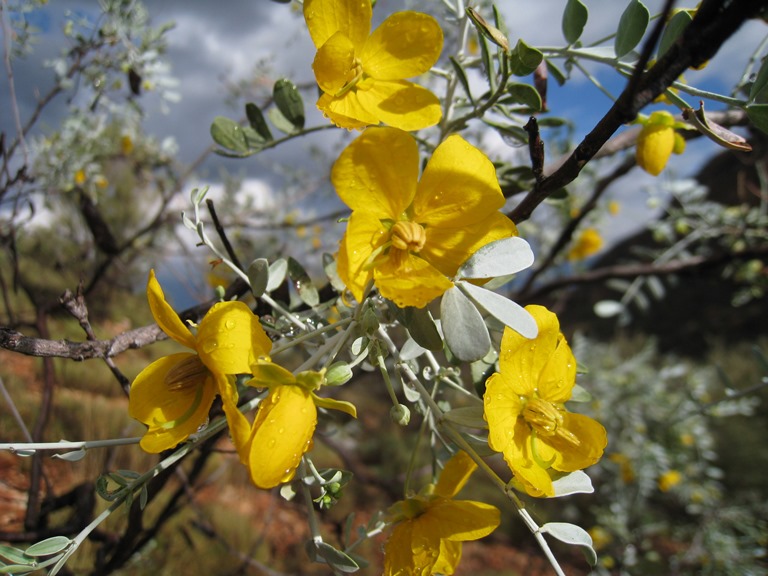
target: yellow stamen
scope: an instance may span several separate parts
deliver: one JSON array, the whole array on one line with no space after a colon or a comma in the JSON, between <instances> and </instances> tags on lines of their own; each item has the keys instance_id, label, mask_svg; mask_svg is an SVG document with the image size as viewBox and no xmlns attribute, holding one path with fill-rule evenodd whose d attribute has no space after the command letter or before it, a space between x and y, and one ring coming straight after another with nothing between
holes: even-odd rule
<instances>
[{"instance_id":1,"label":"yellow stamen","mask_svg":"<svg viewBox=\"0 0 768 576\"><path fill-rule=\"evenodd\" d=\"M523 411L523 416L534 432L543 437L548 437L557 436L574 446L579 446L581 441L571 432L562 426L564 420L563 413L552 403L537 397L529 398Z\"/></svg>"},{"instance_id":2,"label":"yellow stamen","mask_svg":"<svg viewBox=\"0 0 768 576\"><path fill-rule=\"evenodd\" d=\"M394 225L391 231L391 236L392 246L397 249L410 252L417 253L422 249L426 241L426 233L423 227L417 223L408 221L397 221Z\"/></svg>"},{"instance_id":3,"label":"yellow stamen","mask_svg":"<svg viewBox=\"0 0 768 576\"><path fill-rule=\"evenodd\" d=\"M336 93L335 92L334 97L340 97L342 96L354 88L363 77L363 69L359 59L356 58L352 67L347 74L345 85Z\"/></svg>"}]
</instances>

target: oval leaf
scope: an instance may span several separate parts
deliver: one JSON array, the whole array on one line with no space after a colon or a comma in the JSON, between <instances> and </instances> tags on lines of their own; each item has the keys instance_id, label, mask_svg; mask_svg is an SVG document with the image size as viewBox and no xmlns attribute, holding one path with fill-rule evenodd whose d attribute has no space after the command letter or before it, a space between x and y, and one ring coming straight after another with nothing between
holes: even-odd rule
<instances>
[{"instance_id":1,"label":"oval leaf","mask_svg":"<svg viewBox=\"0 0 768 576\"><path fill-rule=\"evenodd\" d=\"M518 304L503 296L467 282L460 282L456 284L476 303L492 316L526 338L535 338L538 333L538 327L531 314Z\"/></svg>"},{"instance_id":2,"label":"oval leaf","mask_svg":"<svg viewBox=\"0 0 768 576\"><path fill-rule=\"evenodd\" d=\"M482 404L477 406L470 406L455 408L444 414L444 418L451 422L464 427L478 429L483 429L487 428L487 424L484 418L484 413Z\"/></svg>"},{"instance_id":3,"label":"oval leaf","mask_svg":"<svg viewBox=\"0 0 768 576\"><path fill-rule=\"evenodd\" d=\"M266 290L267 292L271 292L278 288L282 284L285 279L287 271L287 262L285 259L281 258L274 261L269 268L269 278Z\"/></svg>"},{"instance_id":4,"label":"oval leaf","mask_svg":"<svg viewBox=\"0 0 768 576\"><path fill-rule=\"evenodd\" d=\"M647 28L650 18L650 13L646 6L638 0L631 0L621 17L615 40L615 48L616 56L619 58L629 53L641 40Z\"/></svg>"},{"instance_id":5,"label":"oval leaf","mask_svg":"<svg viewBox=\"0 0 768 576\"><path fill-rule=\"evenodd\" d=\"M69 538L62 536L55 536L34 544L25 550L25 554L32 557L47 556L58 553L70 545L71 541Z\"/></svg>"},{"instance_id":6,"label":"oval leaf","mask_svg":"<svg viewBox=\"0 0 768 576\"><path fill-rule=\"evenodd\" d=\"M560 497L578 493L593 493L594 489L590 477L584 471L579 470L567 474L552 481L553 487L555 493L555 497Z\"/></svg>"},{"instance_id":7,"label":"oval leaf","mask_svg":"<svg viewBox=\"0 0 768 576\"><path fill-rule=\"evenodd\" d=\"M624 306L621 302L610 300L603 300L598 302L594 306L594 312L598 317L605 318L609 318L618 315L624 311Z\"/></svg>"},{"instance_id":8,"label":"oval leaf","mask_svg":"<svg viewBox=\"0 0 768 576\"><path fill-rule=\"evenodd\" d=\"M319 293L305 270L300 263L291 257L288 257L288 273L289 277L293 282L298 292L299 296L304 303L311 307L316 307L319 303Z\"/></svg>"},{"instance_id":9,"label":"oval leaf","mask_svg":"<svg viewBox=\"0 0 768 576\"><path fill-rule=\"evenodd\" d=\"M588 8L579 0L568 0L563 14L562 23L562 30L565 38L568 44L574 44L580 37L586 24L588 17Z\"/></svg>"},{"instance_id":10,"label":"oval leaf","mask_svg":"<svg viewBox=\"0 0 768 576\"><path fill-rule=\"evenodd\" d=\"M247 103L245 107L246 116L252 129L254 129L265 141L269 141L273 140L273 136L268 126L260 109L254 103Z\"/></svg>"},{"instance_id":11,"label":"oval leaf","mask_svg":"<svg viewBox=\"0 0 768 576\"><path fill-rule=\"evenodd\" d=\"M25 556L23 550L5 545L0 545L0 558L16 564L29 564L33 562L29 557Z\"/></svg>"},{"instance_id":12,"label":"oval leaf","mask_svg":"<svg viewBox=\"0 0 768 576\"><path fill-rule=\"evenodd\" d=\"M452 352L459 360L471 362L481 359L486 355L491 345L490 338L487 328L481 315L475 306L458 287L454 286L442 295L441 306L441 324L446 343Z\"/></svg>"},{"instance_id":13,"label":"oval leaf","mask_svg":"<svg viewBox=\"0 0 768 576\"><path fill-rule=\"evenodd\" d=\"M507 85L507 91L511 97L504 100L513 103L522 104L534 111L538 112L542 110L542 98L538 91L531 85L522 83L511 83Z\"/></svg>"},{"instance_id":14,"label":"oval leaf","mask_svg":"<svg viewBox=\"0 0 768 576\"><path fill-rule=\"evenodd\" d=\"M273 88L273 96L275 104L283 116L292 124L295 129L301 129L304 127L305 119L303 100L296 86L289 79L280 79L275 84Z\"/></svg>"},{"instance_id":15,"label":"oval leaf","mask_svg":"<svg viewBox=\"0 0 768 576\"><path fill-rule=\"evenodd\" d=\"M540 533L547 533L566 544L577 545L585 548L587 555L587 561L593 566L597 563L597 555L593 548L592 540L588 533L580 527L574 524L559 522L549 522L540 528Z\"/></svg>"},{"instance_id":16,"label":"oval leaf","mask_svg":"<svg viewBox=\"0 0 768 576\"><path fill-rule=\"evenodd\" d=\"M247 274L250 282L252 294L257 298L263 295L266 290L269 283L269 265L267 260L263 258L260 258L252 261L247 270Z\"/></svg>"},{"instance_id":17,"label":"oval leaf","mask_svg":"<svg viewBox=\"0 0 768 576\"><path fill-rule=\"evenodd\" d=\"M401 318L403 324L407 329L410 336L417 344L426 349L432 351L438 351L443 349L443 340L439 332L430 312L425 308L421 308L407 307L402 310Z\"/></svg>"},{"instance_id":18,"label":"oval leaf","mask_svg":"<svg viewBox=\"0 0 768 576\"><path fill-rule=\"evenodd\" d=\"M768 104L753 104L747 106L746 109L748 117L755 126L763 132L768 134Z\"/></svg>"},{"instance_id":19,"label":"oval leaf","mask_svg":"<svg viewBox=\"0 0 768 576\"><path fill-rule=\"evenodd\" d=\"M528 45L522 40L518 40L516 45L509 55L509 62L512 73L517 76L526 76L533 73L543 60L543 53L537 49Z\"/></svg>"},{"instance_id":20,"label":"oval leaf","mask_svg":"<svg viewBox=\"0 0 768 576\"><path fill-rule=\"evenodd\" d=\"M657 51L657 60L663 56L680 36L692 20L692 14L687 10L681 10L674 15L667 24L661 37Z\"/></svg>"},{"instance_id":21,"label":"oval leaf","mask_svg":"<svg viewBox=\"0 0 768 576\"><path fill-rule=\"evenodd\" d=\"M86 455L86 449L80 449L78 450L72 451L60 454L55 454L51 457L60 459L71 462L76 462L82 460Z\"/></svg>"},{"instance_id":22,"label":"oval leaf","mask_svg":"<svg viewBox=\"0 0 768 576\"><path fill-rule=\"evenodd\" d=\"M246 137L241 126L236 122L228 118L221 116L217 116L214 120L210 129L210 133L214 141L223 148L240 153L247 153L249 148Z\"/></svg>"},{"instance_id":23,"label":"oval leaf","mask_svg":"<svg viewBox=\"0 0 768 576\"><path fill-rule=\"evenodd\" d=\"M477 279L498 277L516 273L531 266L534 261L534 256L529 244L520 237L509 237L492 242L482 247L462 265L457 273L457 277Z\"/></svg>"}]
</instances>

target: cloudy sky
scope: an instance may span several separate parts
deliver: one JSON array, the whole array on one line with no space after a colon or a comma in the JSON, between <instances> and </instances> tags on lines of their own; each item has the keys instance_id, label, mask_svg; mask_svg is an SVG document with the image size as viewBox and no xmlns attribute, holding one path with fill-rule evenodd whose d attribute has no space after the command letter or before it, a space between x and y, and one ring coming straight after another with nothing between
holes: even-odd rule
<instances>
[{"instance_id":1,"label":"cloudy sky","mask_svg":"<svg viewBox=\"0 0 768 576\"><path fill-rule=\"evenodd\" d=\"M155 26L172 21L175 27L168 34L169 51L167 56L181 99L164 112L157 98L146 98L147 113L145 128L158 138L173 137L179 145L181 159L189 163L211 144L209 125L217 115L241 118L244 99L234 108L227 103L228 86L252 82L259 65L266 65L270 82L284 76L299 84L313 83L311 64L315 52L297 5L261 0L230 0L224 3L199 0L165 0L145 3ZM224 169L244 177L244 187L259 195L282 186L281 165L317 175L317 187L328 189L327 176L331 160L350 136L342 131L326 131L246 160L233 160L211 155L198 171L198 183L217 183ZM50 74L41 63L55 55L62 47L61 29L69 13L95 18L99 10L94 0L57 0L45 5L27 17L40 29L34 53L22 60L14 60L14 76L22 120L28 117L38 95L51 85ZM506 19L512 43L521 37L529 44L539 46L563 46L560 22L565 0L501 0L496 2ZM767 32L762 22L750 22L730 40L705 70L685 74L689 82L714 91L725 91L739 79L751 54ZM612 103L578 72L563 88L550 81L548 101L551 113L574 120L577 137L589 131ZM582 39L589 44L612 33L627 2L618 0L584 0L591 14ZM625 229L627 224L640 218L645 200L633 192L639 187L656 185L655 181L637 169L630 190L617 190L612 193L627 206L614 230ZM672 158L669 174L692 175L706 156L716 152L714 145L699 141L682 156ZM376 19L402 8L414 8L440 15L445 7L437 0L379 0ZM482 141L486 152L494 158L519 159L522 150L511 148L491 133ZM625 81L606 67L594 66L588 68L612 92L618 95ZM6 74L0 74L0 100L3 104L0 126L6 133L15 133L7 106L9 90ZM64 98L48 109L40 126L54 128L68 107ZM307 127L325 122L313 106L314 91L308 92L306 101ZM661 7L662 0L644 0L653 15ZM696 0L679 1L681 7L695 6ZM722 107L712 102L708 111Z\"/></svg>"}]
</instances>

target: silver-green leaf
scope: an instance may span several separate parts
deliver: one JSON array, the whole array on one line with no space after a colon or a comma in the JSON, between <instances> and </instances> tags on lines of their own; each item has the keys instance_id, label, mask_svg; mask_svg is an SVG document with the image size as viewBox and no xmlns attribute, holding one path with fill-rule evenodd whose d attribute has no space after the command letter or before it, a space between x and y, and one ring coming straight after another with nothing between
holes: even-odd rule
<instances>
[{"instance_id":1,"label":"silver-green leaf","mask_svg":"<svg viewBox=\"0 0 768 576\"><path fill-rule=\"evenodd\" d=\"M534 261L534 256L529 244L520 237L511 237L498 240L485 245L472 255L459 269L457 273L458 278L480 279L497 277L516 273L531 266Z\"/></svg>"},{"instance_id":2,"label":"silver-green leaf","mask_svg":"<svg viewBox=\"0 0 768 576\"><path fill-rule=\"evenodd\" d=\"M562 23L562 30L566 41L570 44L574 44L580 37L588 19L588 8L579 0L568 0L563 14Z\"/></svg>"},{"instance_id":3,"label":"silver-green leaf","mask_svg":"<svg viewBox=\"0 0 768 576\"><path fill-rule=\"evenodd\" d=\"M538 327L531 314L518 304L499 294L474 285L468 282L458 282L457 285L478 305L495 318L527 338L535 338L538 333Z\"/></svg>"},{"instance_id":4,"label":"silver-green leaf","mask_svg":"<svg viewBox=\"0 0 768 576\"><path fill-rule=\"evenodd\" d=\"M452 353L461 361L472 362L483 358L487 353L491 344L487 328L481 314L473 304L458 287L454 286L443 294L441 302L441 323L445 340Z\"/></svg>"},{"instance_id":5,"label":"silver-green leaf","mask_svg":"<svg viewBox=\"0 0 768 576\"><path fill-rule=\"evenodd\" d=\"M540 528L541 533L549 534L555 538L565 543L584 547L587 554L587 561L593 566L597 563L597 556L594 550L592 540L589 534L582 528L574 524L559 522L550 522Z\"/></svg>"}]
</instances>

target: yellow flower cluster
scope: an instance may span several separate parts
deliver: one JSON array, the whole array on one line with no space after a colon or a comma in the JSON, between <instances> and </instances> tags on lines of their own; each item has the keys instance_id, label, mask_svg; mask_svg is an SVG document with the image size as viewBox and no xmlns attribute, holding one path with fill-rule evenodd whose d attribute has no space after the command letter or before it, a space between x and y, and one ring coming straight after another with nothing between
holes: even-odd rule
<instances>
[{"instance_id":1,"label":"yellow flower cluster","mask_svg":"<svg viewBox=\"0 0 768 576\"><path fill-rule=\"evenodd\" d=\"M435 148L423 169L417 140L407 132L435 125L441 118L440 101L428 90L405 80L426 73L441 54L443 34L433 17L415 12L393 13L371 34L372 0L304 0L304 17L317 51L313 67L321 95L316 105L336 126L364 130L340 155L332 167L331 182L351 213L337 256L337 272L351 295L361 304L373 289L399 307L422 308L454 286L454 278L464 263L487 244L517 235L515 224L500 211L506 203L491 160L457 134L449 135ZM215 397L219 395L236 451L256 487L271 488L292 479L304 454L312 447L319 407L339 410L356 417L355 406L316 394L326 383L325 370L294 373L270 361L271 342L251 308L240 302L217 302L197 325L186 325L168 304L153 271L146 286L151 312L163 332L191 351L168 355L147 366L132 383L129 413L149 428L140 443L145 451L159 453L187 440L206 425ZM483 400L489 447L503 455L514 476L514 485L534 496L554 496L556 478L592 465L602 456L607 442L605 429L596 421L565 409L575 384L576 362L553 314L539 305L526 308L538 325L538 336L531 340L506 327L501 344L499 370L488 379ZM478 464L461 451L448 461L437 482L393 505L388 512L393 531L386 544L384 575L453 574L461 558L462 542L482 538L499 526L500 510L485 503L454 499ZM672 128L655 116L638 141L638 163L651 172L663 166ZM238 382L265 391L252 422L239 409ZM585 230L569 256L582 259L598 250L603 240L594 229ZM132 141L122 140L123 153L131 154ZM672 486L675 480L669 476L661 487ZM299 227L297 236L307 236L307 228Z\"/></svg>"},{"instance_id":2,"label":"yellow flower cluster","mask_svg":"<svg viewBox=\"0 0 768 576\"><path fill-rule=\"evenodd\" d=\"M665 167L672 153L682 154L685 148L685 139L675 130L676 124L674 117L667 111L655 111L646 119L639 119L643 125L636 143L636 161L641 168L653 176L657 176Z\"/></svg>"},{"instance_id":3,"label":"yellow flower cluster","mask_svg":"<svg viewBox=\"0 0 768 576\"><path fill-rule=\"evenodd\" d=\"M355 417L352 404L319 397L314 392L324 384L324 372L306 372L295 375L268 360L271 342L250 308L241 302L223 302L215 304L196 327L196 334L185 325L167 302L152 270L146 287L151 312L160 327L171 339L193 351L168 355L147 366L133 381L129 403L129 414L149 427L139 445L147 452L158 453L176 446L206 424L215 396L220 395L233 440L241 461L248 467L254 485L263 488L271 488L291 479L303 455L310 447L317 420L316 405L343 410ZM269 396L260 404L254 421L251 425L237 407L238 395L234 375L253 374L247 385L269 389Z\"/></svg>"}]
</instances>

